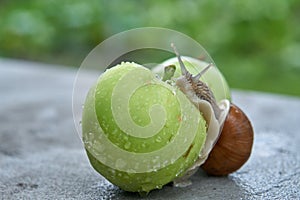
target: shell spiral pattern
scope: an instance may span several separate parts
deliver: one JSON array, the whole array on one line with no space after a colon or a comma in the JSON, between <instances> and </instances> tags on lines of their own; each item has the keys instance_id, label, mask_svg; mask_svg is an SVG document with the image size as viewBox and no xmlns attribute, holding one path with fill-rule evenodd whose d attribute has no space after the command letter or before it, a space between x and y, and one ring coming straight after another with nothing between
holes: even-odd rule
<instances>
[{"instance_id":1,"label":"shell spiral pattern","mask_svg":"<svg viewBox=\"0 0 300 200\"><path fill-rule=\"evenodd\" d=\"M182 176L185 172L197 159L206 138L206 123L200 112L197 109L180 90L162 81L156 77L154 73L138 64L125 62L108 70L100 76L96 84L90 90L85 102L82 121L83 139L87 153L93 167L108 180L114 184L127 191L149 192L151 189L159 188L178 177Z\"/></svg>"}]
</instances>

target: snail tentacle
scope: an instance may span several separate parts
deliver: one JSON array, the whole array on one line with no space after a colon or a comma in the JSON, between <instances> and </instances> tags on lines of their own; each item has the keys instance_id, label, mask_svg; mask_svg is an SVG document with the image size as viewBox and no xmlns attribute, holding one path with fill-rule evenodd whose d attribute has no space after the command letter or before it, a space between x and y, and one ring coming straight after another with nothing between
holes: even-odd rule
<instances>
[{"instance_id":1,"label":"snail tentacle","mask_svg":"<svg viewBox=\"0 0 300 200\"><path fill-rule=\"evenodd\" d=\"M196 75L193 77L192 78L194 82L196 82L201 78L203 74L205 74L208 69L214 65L211 63L209 63L205 68Z\"/></svg>"},{"instance_id":2,"label":"snail tentacle","mask_svg":"<svg viewBox=\"0 0 300 200\"><path fill-rule=\"evenodd\" d=\"M173 48L174 52L178 59L180 66L182 75L186 75L190 74L187 70L182 60L180 55L175 46L174 43L171 43L171 47Z\"/></svg>"}]
</instances>

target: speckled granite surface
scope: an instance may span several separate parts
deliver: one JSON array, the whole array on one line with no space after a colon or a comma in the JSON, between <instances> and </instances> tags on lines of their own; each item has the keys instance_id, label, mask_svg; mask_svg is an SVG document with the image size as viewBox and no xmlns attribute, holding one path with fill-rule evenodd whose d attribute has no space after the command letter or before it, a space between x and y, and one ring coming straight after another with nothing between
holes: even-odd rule
<instances>
[{"instance_id":1,"label":"speckled granite surface","mask_svg":"<svg viewBox=\"0 0 300 200\"><path fill-rule=\"evenodd\" d=\"M76 71L72 69L18 61L0 59L0 195L0 199L140 199L139 195L123 191L108 182L91 168L74 127L71 105L72 88ZM151 192L145 199L300 199L300 99L296 98L261 93L233 91L234 102L238 105L249 115L255 130L255 139L253 153L247 164L238 171L226 177L217 178L208 176L200 170L192 179L193 184L185 188L175 188L171 186L166 186L161 190Z\"/></svg>"}]
</instances>

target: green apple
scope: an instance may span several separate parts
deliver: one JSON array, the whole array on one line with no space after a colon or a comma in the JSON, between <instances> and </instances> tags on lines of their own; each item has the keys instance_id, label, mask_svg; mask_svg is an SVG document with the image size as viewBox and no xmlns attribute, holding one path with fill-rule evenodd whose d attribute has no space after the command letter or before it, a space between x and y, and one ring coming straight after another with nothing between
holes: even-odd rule
<instances>
[{"instance_id":1,"label":"green apple","mask_svg":"<svg viewBox=\"0 0 300 200\"><path fill-rule=\"evenodd\" d=\"M118 65L108 70L100 76L97 82L90 90L85 101L82 120L83 141L89 159L93 168L112 183L127 191L138 192L147 192L159 188L184 174L188 168L192 166L197 159L205 142L207 125L203 116L180 90L162 81L150 70L138 64L125 62Z\"/></svg>"}]
</instances>

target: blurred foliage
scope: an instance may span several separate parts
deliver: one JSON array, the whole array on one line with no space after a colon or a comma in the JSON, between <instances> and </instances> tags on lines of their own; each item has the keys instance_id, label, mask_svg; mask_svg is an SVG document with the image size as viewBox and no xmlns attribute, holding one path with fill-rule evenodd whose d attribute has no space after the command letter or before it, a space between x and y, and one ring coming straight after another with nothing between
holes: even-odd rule
<instances>
[{"instance_id":1,"label":"blurred foliage","mask_svg":"<svg viewBox=\"0 0 300 200\"><path fill-rule=\"evenodd\" d=\"M87 1L81 0L1 0L0 5L0 57L12 57L68 65L78 66L89 52L102 41L112 35L135 27L154 26L169 28L182 32L192 37L205 47L227 79L231 87L296 95L300 96L300 2L296 0L225 0L213 1L209 0L191 1L174 1L170 0L158 1L119 1L91 0Z\"/></svg>"}]
</instances>

